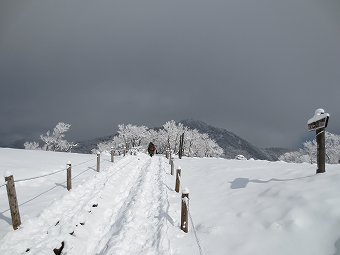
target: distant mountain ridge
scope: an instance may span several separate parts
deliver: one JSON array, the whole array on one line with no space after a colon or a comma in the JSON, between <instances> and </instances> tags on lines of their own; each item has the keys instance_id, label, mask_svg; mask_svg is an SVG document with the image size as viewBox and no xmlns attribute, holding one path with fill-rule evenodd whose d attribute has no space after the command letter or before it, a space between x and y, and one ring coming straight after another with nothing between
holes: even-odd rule
<instances>
[{"instance_id":1,"label":"distant mountain ridge","mask_svg":"<svg viewBox=\"0 0 340 255\"><path fill-rule=\"evenodd\" d=\"M78 141L77 144L79 145L72 149L72 152L77 153L81 153L90 154L92 149L93 149L97 148L97 144L107 141L112 140L115 135L107 135L109 136L105 136L88 140L82 141Z\"/></svg>"},{"instance_id":2,"label":"distant mountain ridge","mask_svg":"<svg viewBox=\"0 0 340 255\"><path fill-rule=\"evenodd\" d=\"M225 129L215 127L207 124L201 121L189 119L180 121L183 125L188 127L192 129L196 129L202 133L207 133L211 139L214 139L217 143L224 151L226 158L234 158L238 155L241 154L248 158L267 160L273 161L278 159L272 154L268 153L268 152L253 145L244 139L229 131Z\"/></svg>"},{"instance_id":3,"label":"distant mountain ridge","mask_svg":"<svg viewBox=\"0 0 340 255\"><path fill-rule=\"evenodd\" d=\"M226 158L235 158L235 156L241 154L248 158L267 160L273 161L277 160L280 155L291 150L282 148L270 148L262 149L255 146L250 143L244 139L229 131L225 129L215 127L201 121L190 119L186 119L178 122L192 129L196 129L202 133L207 133L211 139L214 139L217 143L224 151ZM114 135L107 136L79 142L77 147L73 149L74 152L83 153L91 153L91 150L96 147L97 144L101 142L113 139ZM160 129L159 127L155 127L156 130Z\"/></svg>"},{"instance_id":4,"label":"distant mountain ridge","mask_svg":"<svg viewBox=\"0 0 340 255\"><path fill-rule=\"evenodd\" d=\"M208 134L210 138L215 140L220 147L224 150L224 158L235 158L235 156L241 154L248 158L260 159L265 160L274 161L278 160L279 156L291 150L283 148L270 148L262 149L255 146L244 139L229 131L225 129L212 126L204 122L197 120L189 119L178 121L178 122L192 129L197 129L200 133L204 133ZM105 141L112 140L116 134L110 135L96 138L77 142L78 146L73 148L72 152L79 153L91 153L91 150L97 147L97 143L98 144ZM10 145L3 147L18 148L23 148L23 139ZM156 127L152 129L158 130L161 127Z\"/></svg>"}]
</instances>

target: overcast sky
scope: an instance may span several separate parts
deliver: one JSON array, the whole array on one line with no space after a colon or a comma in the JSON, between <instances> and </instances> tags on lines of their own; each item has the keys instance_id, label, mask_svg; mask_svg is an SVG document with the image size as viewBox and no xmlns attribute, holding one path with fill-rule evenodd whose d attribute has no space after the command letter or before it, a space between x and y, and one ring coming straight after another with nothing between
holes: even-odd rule
<instances>
[{"instance_id":1,"label":"overcast sky","mask_svg":"<svg viewBox=\"0 0 340 255\"><path fill-rule=\"evenodd\" d=\"M53 128L59 120L72 124L68 138L79 140L112 134L120 123L142 124L150 127L159 126L168 120L197 119L233 132L257 146L295 147L308 135L306 122L313 114L315 109L321 107L331 114L328 131L340 134L340 0L120 0L68 0L24 1L0 0L0 144L10 143L18 139L35 137Z\"/></svg>"}]
</instances>

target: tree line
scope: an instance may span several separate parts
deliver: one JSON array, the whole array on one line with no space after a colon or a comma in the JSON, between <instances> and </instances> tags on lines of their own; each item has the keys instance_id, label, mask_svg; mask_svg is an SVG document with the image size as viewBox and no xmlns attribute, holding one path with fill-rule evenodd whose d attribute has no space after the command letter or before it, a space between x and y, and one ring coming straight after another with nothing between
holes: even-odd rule
<instances>
[{"instance_id":1,"label":"tree line","mask_svg":"<svg viewBox=\"0 0 340 255\"><path fill-rule=\"evenodd\" d=\"M118 149L138 149L145 150L150 141L156 145L158 153L164 153L168 148L174 154L178 154L179 151L180 137L183 133L185 138L183 146L184 148L183 155L190 157L219 157L223 155L223 150L214 140L209 138L207 134L201 133L196 129L191 129L185 126L181 123L177 123L173 120L166 122L160 129L151 129L145 126L140 126L129 124L125 125L125 124L118 125L118 134L111 140L99 143L94 151L109 151L112 147Z\"/></svg>"},{"instance_id":2,"label":"tree line","mask_svg":"<svg viewBox=\"0 0 340 255\"><path fill-rule=\"evenodd\" d=\"M311 141L307 141L303 143L301 148L296 151L288 152L280 156L279 160L287 162L302 163L307 162L312 164L317 162L317 144L316 139ZM326 160L327 163L334 164L339 163L340 157L340 136L326 131L325 136Z\"/></svg>"},{"instance_id":3,"label":"tree line","mask_svg":"<svg viewBox=\"0 0 340 255\"><path fill-rule=\"evenodd\" d=\"M191 129L185 126L181 123L177 123L173 120L167 122L160 128L156 129L152 129L145 126L144 125L140 126L129 124L122 124L118 125L118 134L113 137L113 139L99 143L96 148L93 149L92 152L102 151L110 151L112 147L118 150L126 149L127 150L139 150L144 151L149 143L152 142L156 145L158 153L164 153L168 148L172 154L179 154L180 135L184 134L183 155L190 157L219 157L223 155L223 150L213 139L209 138L208 134L201 133L196 129ZM25 149L55 151L63 151L70 152L77 144L73 142L70 142L65 139L65 133L70 129L71 125L60 121L52 131L47 131L46 134L40 135L40 141L26 142L24 144Z\"/></svg>"}]
</instances>

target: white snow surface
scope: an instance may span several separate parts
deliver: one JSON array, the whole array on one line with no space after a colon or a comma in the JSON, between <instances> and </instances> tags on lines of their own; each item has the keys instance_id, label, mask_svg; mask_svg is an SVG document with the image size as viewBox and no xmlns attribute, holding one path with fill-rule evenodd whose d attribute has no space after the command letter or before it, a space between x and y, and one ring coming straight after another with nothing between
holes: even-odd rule
<instances>
[{"instance_id":1,"label":"white snow surface","mask_svg":"<svg viewBox=\"0 0 340 255\"><path fill-rule=\"evenodd\" d=\"M115 162L111 164L109 155L101 155L101 172L95 172L96 155L89 155L6 149L0 149L0 171L10 170L17 180L46 174L66 167L66 161L71 160L73 177L82 172L86 171L73 180L73 189L68 192L65 187L66 171L40 178L16 183L22 226L14 232L11 225L5 186L0 187L0 193L3 198L0 202L0 254L54 254L53 249L61 247L61 242L65 242L62 254L205 254L261 255L272 254L340 255L340 165L326 165L326 173L316 175L316 165L261 161L256 160L246 161L205 158L186 158L174 160L176 169L180 162L182 169L181 186L190 188L189 201L189 233L185 233L180 230L181 194L174 191L175 177L170 175L170 166L168 160L162 156L149 157L145 154L115 158ZM89 162L79 165L77 170L76 165L89 160Z\"/></svg>"},{"instance_id":2,"label":"white snow surface","mask_svg":"<svg viewBox=\"0 0 340 255\"><path fill-rule=\"evenodd\" d=\"M318 115L316 114L311 118L307 121L307 124L311 124L312 123L323 119L327 117L330 117L330 114L326 113L322 114L318 114Z\"/></svg>"}]
</instances>

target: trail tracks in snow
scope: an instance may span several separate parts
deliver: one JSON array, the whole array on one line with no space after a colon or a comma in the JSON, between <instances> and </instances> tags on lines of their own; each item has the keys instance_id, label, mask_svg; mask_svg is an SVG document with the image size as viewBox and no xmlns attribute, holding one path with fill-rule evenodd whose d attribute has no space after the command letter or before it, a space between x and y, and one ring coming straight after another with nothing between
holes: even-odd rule
<instances>
[{"instance_id":1,"label":"trail tracks in snow","mask_svg":"<svg viewBox=\"0 0 340 255\"><path fill-rule=\"evenodd\" d=\"M127 156L104 171L96 175L94 179L88 181L77 187L59 201L55 201L51 206L44 210L40 216L23 224L20 230L7 234L0 244L0 254L53 254L53 248L59 248L64 241L63 254L92 254L171 254L170 242L167 236L167 223L166 212L169 206L164 180L165 174L165 159L161 157L150 157L144 154L140 154L136 156Z\"/></svg>"}]
</instances>

